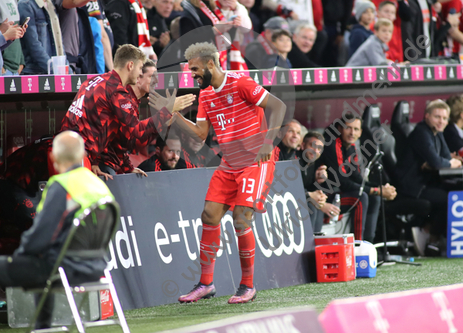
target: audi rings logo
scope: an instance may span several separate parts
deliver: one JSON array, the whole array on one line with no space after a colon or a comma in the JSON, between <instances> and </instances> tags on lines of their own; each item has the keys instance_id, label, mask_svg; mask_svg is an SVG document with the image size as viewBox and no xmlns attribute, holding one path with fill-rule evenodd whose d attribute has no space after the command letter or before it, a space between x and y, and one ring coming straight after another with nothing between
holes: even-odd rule
<instances>
[{"instance_id":1,"label":"audi rings logo","mask_svg":"<svg viewBox=\"0 0 463 333\"><path fill-rule=\"evenodd\" d=\"M268 258L274 254L280 257L283 253L290 255L295 251L302 254L305 244L304 225L301 216L301 209L291 192L287 192L283 195L276 194L272 197L268 196L267 211L262 214L262 226L254 225L254 231L257 243L264 256Z\"/></svg>"}]
</instances>

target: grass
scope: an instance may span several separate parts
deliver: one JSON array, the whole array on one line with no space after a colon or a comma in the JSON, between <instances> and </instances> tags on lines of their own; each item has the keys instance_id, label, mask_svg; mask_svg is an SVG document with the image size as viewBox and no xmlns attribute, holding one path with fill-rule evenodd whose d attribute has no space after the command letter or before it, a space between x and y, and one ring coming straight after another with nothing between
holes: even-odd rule
<instances>
[{"instance_id":1,"label":"grass","mask_svg":"<svg viewBox=\"0 0 463 333\"><path fill-rule=\"evenodd\" d=\"M125 312L132 333L140 333L157 332L221 319L246 313L294 306L311 305L320 313L333 299L355 297L376 294L461 283L463 274L463 259L425 258L415 260L422 263L421 267L397 264L378 268L376 277L371 279L358 279L349 282L333 283L315 283L263 291L259 291L257 299L253 303L233 306L227 304L228 297L220 297L202 301L192 304L172 304L148 308L132 310ZM9 333L24 332L24 329L12 329L0 324L0 333ZM114 327L89 329L88 332L120 332Z\"/></svg>"}]
</instances>

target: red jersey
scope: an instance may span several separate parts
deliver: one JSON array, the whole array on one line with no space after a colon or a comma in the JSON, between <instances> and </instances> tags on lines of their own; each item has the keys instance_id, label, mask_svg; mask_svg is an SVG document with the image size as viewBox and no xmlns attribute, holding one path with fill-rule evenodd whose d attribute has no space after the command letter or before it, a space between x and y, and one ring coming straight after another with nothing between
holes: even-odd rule
<instances>
[{"instance_id":1,"label":"red jersey","mask_svg":"<svg viewBox=\"0 0 463 333\"><path fill-rule=\"evenodd\" d=\"M259 106L264 99L268 92L249 77L240 74L228 72L225 76L224 81L217 90L210 86L200 92L197 121L210 121L216 133L218 143L224 155L220 166L229 172L242 171L243 168L253 165L257 154L262 145L267 129L266 121L264 117L264 110Z\"/></svg>"},{"instance_id":2,"label":"red jersey","mask_svg":"<svg viewBox=\"0 0 463 333\"><path fill-rule=\"evenodd\" d=\"M128 173L132 172L134 168L132 164L128 155L128 151L127 142L126 138L119 132L116 137L105 149L99 156L99 160L114 170L119 173ZM127 85L126 89L131 97L134 105L133 111L134 111L137 118L139 117L139 108L140 100L136 96L131 86ZM153 133L153 140L155 136Z\"/></svg>"},{"instance_id":3,"label":"red jersey","mask_svg":"<svg viewBox=\"0 0 463 333\"><path fill-rule=\"evenodd\" d=\"M396 13L396 18L393 23L393 32L392 37L388 44L389 50L385 52L386 58L393 61L402 62L404 61L403 47L402 40L401 23L401 19L398 13L398 5L396 1L392 0L396 7L397 12ZM378 10L380 3L385 0L372 0ZM370 26L371 31L374 31L374 27L375 21Z\"/></svg>"},{"instance_id":4,"label":"red jersey","mask_svg":"<svg viewBox=\"0 0 463 333\"><path fill-rule=\"evenodd\" d=\"M98 157L120 132L127 142L127 148L132 149L136 146L144 146L171 116L167 109L162 109L153 116L142 121L138 120L138 111L134 111L135 106L130 95L124 87L118 73L114 70L92 78L84 82L76 95L63 120L60 131L71 130L78 132L84 139L86 150L89 154L89 158L92 164L98 164Z\"/></svg>"},{"instance_id":5,"label":"red jersey","mask_svg":"<svg viewBox=\"0 0 463 333\"><path fill-rule=\"evenodd\" d=\"M455 10L455 14L463 13L463 11L462 0L452 0L447 2L441 3L442 7L441 16L443 20L446 20L448 15L453 8ZM447 40L449 48L451 53L455 54L459 54L460 50L460 44L455 40L449 36L447 36ZM459 28L461 32L463 28L463 19L460 18L460 23ZM446 56L450 56L453 54L443 54Z\"/></svg>"}]
</instances>

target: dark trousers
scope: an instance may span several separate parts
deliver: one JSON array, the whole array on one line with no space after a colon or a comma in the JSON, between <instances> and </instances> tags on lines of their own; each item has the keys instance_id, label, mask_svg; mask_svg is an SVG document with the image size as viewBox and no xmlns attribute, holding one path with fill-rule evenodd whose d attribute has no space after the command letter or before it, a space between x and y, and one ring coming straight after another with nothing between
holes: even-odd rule
<instances>
[{"instance_id":1,"label":"dark trousers","mask_svg":"<svg viewBox=\"0 0 463 333\"><path fill-rule=\"evenodd\" d=\"M355 203L356 205L350 212L352 217L351 232L353 232L356 240L365 240L370 242L374 241L380 205L380 196L371 196L363 192L357 204L356 203L359 197L357 192L343 192L341 195L341 214L345 214ZM328 199L331 203L335 195L331 195Z\"/></svg>"},{"instance_id":2,"label":"dark trousers","mask_svg":"<svg viewBox=\"0 0 463 333\"><path fill-rule=\"evenodd\" d=\"M446 235L447 225L447 205L448 191L437 187L426 187L420 194L419 198L427 200L431 203L431 208L429 220L431 221L431 226L430 233L433 235Z\"/></svg>"},{"instance_id":3,"label":"dark trousers","mask_svg":"<svg viewBox=\"0 0 463 333\"><path fill-rule=\"evenodd\" d=\"M0 256L0 287L22 287L27 288L44 287L51 271L49 266L44 260L34 256L20 255L22 256ZM43 308L37 320L35 328L38 329L51 327L52 315L54 304L54 297L51 293L47 298ZM36 306L41 295L35 295Z\"/></svg>"},{"instance_id":4,"label":"dark trousers","mask_svg":"<svg viewBox=\"0 0 463 333\"><path fill-rule=\"evenodd\" d=\"M321 232L321 230L323 226L324 213L320 210L315 207L311 202L307 203L309 209L311 222L313 231L314 233Z\"/></svg>"}]
</instances>

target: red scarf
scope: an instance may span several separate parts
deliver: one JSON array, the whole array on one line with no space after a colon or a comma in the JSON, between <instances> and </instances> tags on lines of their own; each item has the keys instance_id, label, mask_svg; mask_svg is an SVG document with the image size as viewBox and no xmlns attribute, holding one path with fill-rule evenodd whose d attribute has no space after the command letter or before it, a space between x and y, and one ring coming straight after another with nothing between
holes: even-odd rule
<instances>
[{"instance_id":1,"label":"red scarf","mask_svg":"<svg viewBox=\"0 0 463 333\"><path fill-rule=\"evenodd\" d=\"M248 69L244 60L241 54L240 49L239 37L238 32L235 35L235 40L232 42L229 53L230 61L230 70L246 70ZM230 38L228 34L220 34L216 36L216 41L217 47L219 51L219 59L222 69L226 70L227 68L228 50L227 50L230 45ZM201 10L211 21L213 25L220 24L224 20L224 16L220 9L221 7L220 3L216 0L216 5L217 7L213 13L201 0ZM219 32L216 30L217 34Z\"/></svg>"},{"instance_id":2,"label":"red scarf","mask_svg":"<svg viewBox=\"0 0 463 333\"><path fill-rule=\"evenodd\" d=\"M264 32L260 33L257 38L258 41L262 46L265 50L268 55L274 54L275 53L272 47L268 42L266 38L264 36Z\"/></svg>"},{"instance_id":3,"label":"red scarf","mask_svg":"<svg viewBox=\"0 0 463 333\"><path fill-rule=\"evenodd\" d=\"M138 42L138 46L148 57L154 54L154 51L151 45L148 24L145 11L142 5L139 0L128 0L131 4L136 14L137 20Z\"/></svg>"}]
</instances>

